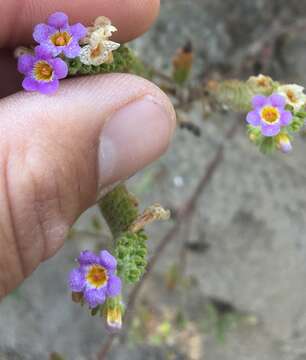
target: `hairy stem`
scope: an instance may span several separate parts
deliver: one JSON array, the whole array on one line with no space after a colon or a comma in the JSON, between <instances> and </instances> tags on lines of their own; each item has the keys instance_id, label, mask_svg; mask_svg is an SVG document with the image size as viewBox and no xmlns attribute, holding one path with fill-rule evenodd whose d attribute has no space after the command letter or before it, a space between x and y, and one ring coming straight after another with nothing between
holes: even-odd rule
<instances>
[{"instance_id":1,"label":"hairy stem","mask_svg":"<svg viewBox=\"0 0 306 360\"><path fill-rule=\"evenodd\" d=\"M128 191L125 185L121 184L108 194L99 202L99 206L100 210L110 229L115 240L123 233L128 230L131 224L135 221L139 214L138 207L138 202L136 198L130 193Z\"/></svg>"}]
</instances>

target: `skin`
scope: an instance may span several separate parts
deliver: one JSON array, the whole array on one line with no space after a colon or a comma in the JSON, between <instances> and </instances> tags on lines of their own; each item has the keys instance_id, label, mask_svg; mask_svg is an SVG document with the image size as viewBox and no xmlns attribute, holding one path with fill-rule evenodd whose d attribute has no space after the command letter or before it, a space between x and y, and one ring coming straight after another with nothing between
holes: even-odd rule
<instances>
[{"instance_id":1,"label":"skin","mask_svg":"<svg viewBox=\"0 0 306 360\"><path fill-rule=\"evenodd\" d=\"M63 80L59 92L51 97L35 93L20 91L21 78L16 69L16 63L12 56L11 48L31 43L31 34L34 25L45 21L50 14L59 10L68 13L71 23L80 22L88 25L99 15L109 16L119 30L113 40L121 42L128 41L144 33L156 19L159 9L159 0L92 0L89 7L89 0L0 0L0 51L0 189L0 299L10 292L37 268L41 262L53 256L62 246L69 229L82 212L95 203L99 195L101 179L97 167L97 154L99 150L99 141L105 122L111 114L126 105L146 96L153 97L163 108L169 122L167 126L158 128L161 134L157 138L153 146L148 145L145 149L139 147L130 164L130 158L126 159L124 176L127 177L157 158L166 150L175 126L175 117L173 109L166 96L154 85L135 76L118 74ZM113 174L112 181L120 180L121 174ZM142 124L141 131L146 131L146 127Z\"/></svg>"}]
</instances>

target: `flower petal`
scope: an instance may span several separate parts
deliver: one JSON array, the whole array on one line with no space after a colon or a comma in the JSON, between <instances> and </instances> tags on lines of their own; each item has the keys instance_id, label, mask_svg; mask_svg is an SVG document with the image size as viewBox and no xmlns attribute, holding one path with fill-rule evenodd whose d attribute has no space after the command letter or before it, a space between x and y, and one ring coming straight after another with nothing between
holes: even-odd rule
<instances>
[{"instance_id":1,"label":"flower petal","mask_svg":"<svg viewBox=\"0 0 306 360\"><path fill-rule=\"evenodd\" d=\"M263 107L263 106L267 104L268 100L267 97L266 97L262 95L255 95L252 99L252 104L254 109L259 109Z\"/></svg>"},{"instance_id":2,"label":"flower petal","mask_svg":"<svg viewBox=\"0 0 306 360\"><path fill-rule=\"evenodd\" d=\"M51 59L53 56L54 55L52 46L50 46L45 44L43 45L37 46L35 49L35 54L37 58L45 60Z\"/></svg>"},{"instance_id":3,"label":"flower petal","mask_svg":"<svg viewBox=\"0 0 306 360\"><path fill-rule=\"evenodd\" d=\"M39 24L35 26L33 34L33 37L36 42L41 43L47 41L49 37L55 29L48 25L44 24Z\"/></svg>"},{"instance_id":4,"label":"flower petal","mask_svg":"<svg viewBox=\"0 0 306 360\"><path fill-rule=\"evenodd\" d=\"M37 91L39 86L38 82L34 80L34 79L30 77L26 77L23 81L22 83L22 87L27 91Z\"/></svg>"},{"instance_id":5,"label":"flower petal","mask_svg":"<svg viewBox=\"0 0 306 360\"><path fill-rule=\"evenodd\" d=\"M259 113L255 111L252 111L247 114L246 121L250 124L254 126L259 126L261 122L261 119Z\"/></svg>"},{"instance_id":6,"label":"flower petal","mask_svg":"<svg viewBox=\"0 0 306 360\"><path fill-rule=\"evenodd\" d=\"M32 71L35 59L34 56L27 54L23 55L18 58L18 71L23 74L27 74L28 72Z\"/></svg>"},{"instance_id":7,"label":"flower petal","mask_svg":"<svg viewBox=\"0 0 306 360\"><path fill-rule=\"evenodd\" d=\"M80 52L81 52L81 48L77 42L76 41L72 41L68 46L62 48L63 53L69 58L74 58L78 56L79 56Z\"/></svg>"},{"instance_id":8,"label":"flower petal","mask_svg":"<svg viewBox=\"0 0 306 360\"><path fill-rule=\"evenodd\" d=\"M284 111L281 113L280 124L282 126L286 126L290 124L293 118L293 116L291 112L289 111Z\"/></svg>"},{"instance_id":9,"label":"flower petal","mask_svg":"<svg viewBox=\"0 0 306 360\"><path fill-rule=\"evenodd\" d=\"M82 292L85 286L85 280L84 275L80 269L73 269L70 273L69 275L68 282L70 289L74 292Z\"/></svg>"},{"instance_id":10,"label":"flower petal","mask_svg":"<svg viewBox=\"0 0 306 360\"><path fill-rule=\"evenodd\" d=\"M269 98L269 102L270 102L272 106L279 108L284 108L286 104L286 100L284 96L276 93L274 94L272 94Z\"/></svg>"},{"instance_id":11,"label":"flower petal","mask_svg":"<svg viewBox=\"0 0 306 360\"><path fill-rule=\"evenodd\" d=\"M117 266L117 261L115 257L111 255L108 251L104 250L100 252L99 256L100 260L99 263L108 270L115 270Z\"/></svg>"},{"instance_id":12,"label":"flower petal","mask_svg":"<svg viewBox=\"0 0 306 360\"><path fill-rule=\"evenodd\" d=\"M68 26L68 17L65 13L61 12L57 12L53 14L48 18L48 24L58 29L60 29L64 28Z\"/></svg>"},{"instance_id":13,"label":"flower petal","mask_svg":"<svg viewBox=\"0 0 306 360\"><path fill-rule=\"evenodd\" d=\"M280 131L280 125L279 123L275 124L270 124L262 123L262 133L264 136L271 137L277 135Z\"/></svg>"},{"instance_id":14,"label":"flower petal","mask_svg":"<svg viewBox=\"0 0 306 360\"><path fill-rule=\"evenodd\" d=\"M94 253L90 251L86 250L81 252L77 260L78 261L80 265L84 265L99 264L100 260L98 256Z\"/></svg>"},{"instance_id":15,"label":"flower petal","mask_svg":"<svg viewBox=\"0 0 306 360\"><path fill-rule=\"evenodd\" d=\"M58 89L59 85L59 80L55 79L53 81L47 82L42 82L38 83L38 87L37 90L43 94L51 94L55 93Z\"/></svg>"},{"instance_id":16,"label":"flower petal","mask_svg":"<svg viewBox=\"0 0 306 360\"><path fill-rule=\"evenodd\" d=\"M70 32L74 39L77 41L81 39L86 36L87 32L87 28L80 23L76 23L78 24L71 25L70 28Z\"/></svg>"},{"instance_id":17,"label":"flower petal","mask_svg":"<svg viewBox=\"0 0 306 360\"><path fill-rule=\"evenodd\" d=\"M68 73L68 67L66 63L66 62L59 58L57 58L50 61L49 61L51 64L53 68L57 79L62 79L67 77Z\"/></svg>"},{"instance_id":18,"label":"flower petal","mask_svg":"<svg viewBox=\"0 0 306 360\"><path fill-rule=\"evenodd\" d=\"M90 308L94 308L104 303L106 298L105 291L104 287L99 289L86 289L84 293L84 299L88 304Z\"/></svg>"},{"instance_id":19,"label":"flower petal","mask_svg":"<svg viewBox=\"0 0 306 360\"><path fill-rule=\"evenodd\" d=\"M107 288L107 296L109 297L113 297L118 296L121 292L122 285L121 280L118 276L114 275L113 275L109 278Z\"/></svg>"}]
</instances>

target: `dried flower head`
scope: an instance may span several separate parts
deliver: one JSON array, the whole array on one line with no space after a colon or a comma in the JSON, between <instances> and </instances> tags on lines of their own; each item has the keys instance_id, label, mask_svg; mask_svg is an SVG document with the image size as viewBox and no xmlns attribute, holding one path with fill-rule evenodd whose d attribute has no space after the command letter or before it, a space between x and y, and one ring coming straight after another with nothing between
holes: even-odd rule
<instances>
[{"instance_id":1,"label":"dried flower head","mask_svg":"<svg viewBox=\"0 0 306 360\"><path fill-rule=\"evenodd\" d=\"M69 277L69 286L72 291L76 293L83 293L83 300L88 304L90 308L94 308L104 303L106 299L118 296L121 292L121 279L116 275L117 261L108 251L101 251L99 255L96 254L89 251L83 251L77 260L79 264L79 267L71 271Z\"/></svg>"},{"instance_id":2,"label":"dried flower head","mask_svg":"<svg viewBox=\"0 0 306 360\"><path fill-rule=\"evenodd\" d=\"M291 105L295 111L300 110L304 105L305 107L306 100L306 96L304 93L304 87L294 84L289 84L287 85L283 85L278 88L278 93L282 95L286 98L287 104Z\"/></svg>"},{"instance_id":3,"label":"dried flower head","mask_svg":"<svg viewBox=\"0 0 306 360\"><path fill-rule=\"evenodd\" d=\"M48 49L53 55L53 56L57 56L62 53L69 58L74 58L78 56L81 50L79 43L79 40L83 38L86 34L87 30L82 24L78 23L74 25L70 26L68 22L68 16L61 12L56 12L50 16L48 20L48 24L40 24L36 25L33 35L34 40L40 44Z\"/></svg>"},{"instance_id":4,"label":"dried flower head","mask_svg":"<svg viewBox=\"0 0 306 360\"><path fill-rule=\"evenodd\" d=\"M91 37L92 34L99 30L98 34L105 39L107 39L111 37L114 32L118 31L116 27L112 25L111 20L106 17L103 16L99 16L95 21L93 26L87 28L87 35L80 41L81 45L86 45L90 43Z\"/></svg>"},{"instance_id":5,"label":"dried flower head","mask_svg":"<svg viewBox=\"0 0 306 360\"><path fill-rule=\"evenodd\" d=\"M170 218L171 214L169 210L165 210L162 206L158 204L154 204L145 210L133 223L130 227L129 230L134 233L135 233L142 229L147 225L155 221L160 220L167 220Z\"/></svg>"},{"instance_id":6,"label":"dried flower head","mask_svg":"<svg viewBox=\"0 0 306 360\"><path fill-rule=\"evenodd\" d=\"M252 100L253 110L248 113L246 120L249 124L255 127L260 127L262 135L267 137L271 137L276 135L280 133L281 128L290 124L293 117L291 112L285 110L286 100L284 96L277 94L273 94L272 96L266 97L262 95L258 95L254 96Z\"/></svg>"},{"instance_id":7,"label":"dried flower head","mask_svg":"<svg viewBox=\"0 0 306 360\"><path fill-rule=\"evenodd\" d=\"M93 65L98 66L104 63L112 63L113 59L112 51L117 50L121 45L108 39L111 37L113 32L118 30L113 26L108 18L104 17L97 18L93 27L88 28L88 32L87 36L83 39L82 44L84 44L80 53L80 59L83 64L88 65Z\"/></svg>"},{"instance_id":8,"label":"dried flower head","mask_svg":"<svg viewBox=\"0 0 306 360\"><path fill-rule=\"evenodd\" d=\"M264 90L271 88L273 85L273 81L271 77L261 74L257 75L259 76L251 76L248 80L248 84L255 86Z\"/></svg>"},{"instance_id":9,"label":"dried flower head","mask_svg":"<svg viewBox=\"0 0 306 360\"><path fill-rule=\"evenodd\" d=\"M25 54L18 58L18 71L25 75L22 85L25 90L30 91L37 91L46 94L54 93L58 88L59 84L59 80L65 78L68 73L68 68L66 63L61 58L53 58L51 53L44 47L39 46L35 48L35 55Z\"/></svg>"},{"instance_id":10,"label":"dried flower head","mask_svg":"<svg viewBox=\"0 0 306 360\"><path fill-rule=\"evenodd\" d=\"M14 58L17 59L22 56L25 55L34 55L34 49L23 46L18 46L14 51Z\"/></svg>"}]
</instances>

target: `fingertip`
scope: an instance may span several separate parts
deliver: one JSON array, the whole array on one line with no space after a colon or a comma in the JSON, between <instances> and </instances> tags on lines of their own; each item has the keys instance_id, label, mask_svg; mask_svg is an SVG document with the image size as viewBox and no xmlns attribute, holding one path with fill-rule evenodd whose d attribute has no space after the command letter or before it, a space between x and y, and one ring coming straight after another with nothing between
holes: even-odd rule
<instances>
[{"instance_id":1,"label":"fingertip","mask_svg":"<svg viewBox=\"0 0 306 360\"><path fill-rule=\"evenodd\" d=\"M126 12L124 16L114 22L118 27L118 33L114 35L114 39L118 41L129 41L134 39L146 32L154 23L159 15L160 5L160 0L135 0L131 2L130 11Z\"/></svg>"}]
</instances>

